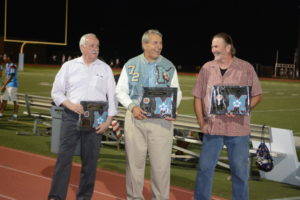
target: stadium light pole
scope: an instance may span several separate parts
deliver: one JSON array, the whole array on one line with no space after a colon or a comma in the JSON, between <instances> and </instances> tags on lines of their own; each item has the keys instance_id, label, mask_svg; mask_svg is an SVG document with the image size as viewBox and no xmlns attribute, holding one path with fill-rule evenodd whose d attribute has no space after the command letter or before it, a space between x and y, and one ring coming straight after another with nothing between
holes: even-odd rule
<instances>
[{"instance_id":1,"label":"stadium light pole","mask_svg":"<svg viewBox=\"0 0 300 200\"><path fill-rule=\"evenodd\" d=\"M300 10L300 0L298 0L297 5L297 9L298 13L297 11L298 17L297 15L298 21L298 31L297 38L298 36L297 41L298 39L297 43L297 47L295 52L295 56L294 60L296 68L296 78L299 78L300 76L300 12L299 14Z\"/></svg>"}]
</instances>

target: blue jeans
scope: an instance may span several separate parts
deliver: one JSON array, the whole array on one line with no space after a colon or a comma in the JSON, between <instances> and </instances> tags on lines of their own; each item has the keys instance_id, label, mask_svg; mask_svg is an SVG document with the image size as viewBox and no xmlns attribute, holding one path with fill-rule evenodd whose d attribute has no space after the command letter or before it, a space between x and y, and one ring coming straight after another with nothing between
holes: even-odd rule
<instances>
[{"instance_id":1,"label":"blue jeans","mask_svg":"<svg viewBox=\"0 0 300 200\"><path fill-rule=\"evenodd\" d=\"M197 173L195 190L194 195L195 200L211 200L212 182L215 168L221 151L224 145L226 145L227 149L232 179L232 200L248 200L248 195L249 161L249 136L224 136L204 134L203 139L203 143L198 165L198 169Z\"/></svg>"}]
</instances>

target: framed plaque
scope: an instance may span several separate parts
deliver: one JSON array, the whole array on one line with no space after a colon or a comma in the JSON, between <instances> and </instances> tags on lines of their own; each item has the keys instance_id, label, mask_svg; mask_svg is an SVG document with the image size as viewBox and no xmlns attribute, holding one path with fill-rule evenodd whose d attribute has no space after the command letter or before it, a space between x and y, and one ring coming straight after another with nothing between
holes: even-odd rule
<instances>
[{"instance_id":1,"label":"framed plaque","mask_svg":"<svg viewBox=\"0 0 300 200\"><path fill-rule=\"evenodd\" d=\"M238 115L249 115L250 111L250 105L251 95L250 97L251 87L249 86L213 86L211 95L211 99L210 114L216 114L220 115L230 113Z\"/></svg>"},{"instance_id":2,"label":"framed plaque","mask_svg":"<svg viewBox=\"0 0 300 200\"><path fill-rule=\"evenodd\" d=\"M94 129L99 125L106 121L108 113L108 103L104 101L82 101L79 103L83 106L84 112L84 114L81 114L79 117L79 129L83 131L90 131Z\"/></svg>"},{"instance_id":3,"label":"framed plaque","mask_svg":"<svg viewBox=\"0 0 300 200\"><path fill-rule=\"evenodd\" d=\"M140 107L145 111L147 112L146 116L149 118L163 118L167 116L174 118L176 118L176 114L177 94L177 88L167 87L144 87L144 92L141 103Z\"/></svg>"}]
</instances>

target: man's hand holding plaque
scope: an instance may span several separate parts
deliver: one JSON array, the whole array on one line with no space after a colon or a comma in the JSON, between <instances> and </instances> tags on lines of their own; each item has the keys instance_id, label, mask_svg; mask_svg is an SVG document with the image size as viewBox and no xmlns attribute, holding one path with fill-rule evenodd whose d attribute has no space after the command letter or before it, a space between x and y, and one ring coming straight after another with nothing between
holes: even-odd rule
<instances>
[{"instance_id":1,"label":"man's hand holding plaque","mask_svg":"<svg viewBox=\"0 0 300 200\"><path fill-rule=\"evenodd\" d=\"M140 106L136 106L134 107L133 107L132 111L134 118L138 120L142 120L147 119L147 115L146 117L147 112L146 112L139 107Z\"/></svg>"}]
</instances>

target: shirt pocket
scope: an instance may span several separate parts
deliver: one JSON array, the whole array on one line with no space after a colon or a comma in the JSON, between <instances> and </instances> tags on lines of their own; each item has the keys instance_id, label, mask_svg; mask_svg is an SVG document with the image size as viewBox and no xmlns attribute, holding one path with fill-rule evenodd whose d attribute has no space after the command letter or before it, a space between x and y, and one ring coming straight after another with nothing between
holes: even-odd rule
<instances>
[{"instance_id":1,"label":"shirt pocket","mask_svg":"<svg viewBox=\"0 0 300 200\"><path fill-rule=\"evenodd\" d=\"M91 88L92 87L96 87L95 88L103 90L105 87L106 89L107 83L107 77L100 73L96 73L98 74L92 76L90 83Z\"/></svg>"},{"instance_id":2,"label":"shirt pocket","mask_svg":"<svg viewBox=\"0 0 300 200\"><path fill-rule=\"evenodd\" d=\"M94 87L97 86L97 82L99 81L98 78L99 80L99 76L97 76L93 75L91 78L90 82L90 86Z\"/></svg>"}]
</instances>

